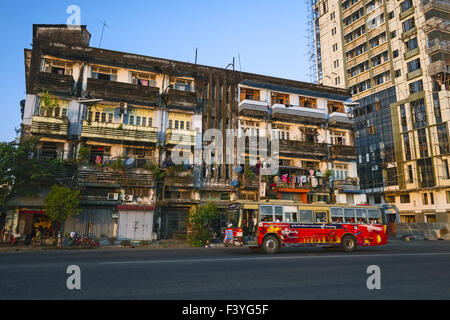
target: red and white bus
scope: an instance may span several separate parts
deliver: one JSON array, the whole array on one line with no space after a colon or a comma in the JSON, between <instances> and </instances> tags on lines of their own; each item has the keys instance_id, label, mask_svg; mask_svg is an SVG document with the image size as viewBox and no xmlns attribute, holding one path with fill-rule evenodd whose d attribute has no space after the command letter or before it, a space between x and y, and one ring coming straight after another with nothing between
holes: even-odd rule
<instances>
[{"instance_id":1,"label":"red and white bus","mask_svg":"<svg viewBox=\"0 0 450 320\"><path fill-rule=\"evenodd\" d=\"M339 247L348 252L353 251L359 246L368 246L383 245L387 243L386 225L382 225L381 211L379 207L365 205L315 204L307 204L286 200L265 200L259 202L241 201L230 204L227 214L228 223L224 236L224 245L246 246L255 252L262 250L267 253L275 253L283 247L300 246L319 246L327 248Z\"/></svg>"}]
</instances>

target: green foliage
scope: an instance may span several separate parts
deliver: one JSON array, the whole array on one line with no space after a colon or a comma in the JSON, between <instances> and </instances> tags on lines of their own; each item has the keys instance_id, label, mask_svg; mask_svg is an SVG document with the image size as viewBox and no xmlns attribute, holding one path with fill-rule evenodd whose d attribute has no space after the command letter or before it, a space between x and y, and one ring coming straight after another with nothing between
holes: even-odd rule
<instances>
[{"instance_id":1,"label":"green foliage","mask_svg":"<svg viewBox=\"0 0 450 320\"><path fill-rule=\"evenodd\" d=\"M180 165L171 166L166 168L166 170L167 176L171 177L175 176L179 173L185 170L182 164L178 164Z\"/></svg>"},{"instance_id":2,"label":"green foliage","mask_svg":"<svg viewBox=\"0 0 450 320\"><path fill-rule=\"evenodd\" d=\"M49 116L53 114L53 110L57 108L59 108L59 106L58 102L54 99L51 98L48 92L49 91L43 91L43 92L40 99L40 109L44 111L46 116Z\"/></svg>"},{"instance_id":3,"label":"green foliage","mask_svg":"<svg viewBox=\"0 0 450 320\"><path fill-rule=\"evenodd\" d=\"M7 142L0 143L0 205L5 203L11 197L15 195L25 195L30 196L37 195L39 191L54 184L58 179L66 176L67 172L61 160L57 159L40 159L36 157L37 153L36 144L38 140L34 138L24 139L19 145L16 141L7 143Z\"/></svg>"},{"instance_id":4,"label":"green foliage","mask_svg":"<svg viewBox=\"0 0 450 320\"><path fill-rule=\"evenodd\" d=\"M252 169L248 168L245 172L245 177L251 179L254 177L254 173L253 173Z\"/></svg>"},{"instance_id":5,"label":"green foliage","mask_svg":"<svg viewBox=\"0 0 450 320\"><path fill-rule=\"evenodd\" d=\"M71 189L63 186L53 185L50 192L44 199L46 210L46 215L54 221L60 222L80 213L80 191Z\"/></svg>"},{"instance_id":6,"label":"green foliage","mask_svg":"<svg viewBox=\"0 0 450 320\"><path fill-rule=\"evenodd\" d=\"M187 237L191 244L195 246L203 246L211 239L212 235L210 228L211 223L217 219L219 215L219 212L215 204L209 203L205 205L197 206L196 205L192 206L189 212L188 224L188 228L189 232Z\"/></svg>"},{"instance_id":7,"label":"green foliage","mask_svg":"<svg viewBox=\"0 0 450 320\"><path fill-rule=\"evenodd\" d=\"M123 159L125 159L121 156L119 156L116 161L113 162L111 166L111 167L115 169L120 170L124 169L125 167Z\"/></svg>"},{"instance_id":8,"label":"green foliage","mask_svg":"<svg viewBox=\"0 0 450 320\"><path fill-rule=\"evenodd\" d=\"M323 177L326 181L327 180L333 175L333 172L330 170L326 170L323 174L322 178Z\"/></svg>"},{"instance_id":9,"label":"green foliage","mask_svg":"<svg viewBox=\"0 0 450 320\"><path fill-rule=\"evenodd\" d=\"M88 147L81 147L78 152L77 162L78 161L80 163L86 163L88 161L90 152Z\"/></svg>"}]
</instances>

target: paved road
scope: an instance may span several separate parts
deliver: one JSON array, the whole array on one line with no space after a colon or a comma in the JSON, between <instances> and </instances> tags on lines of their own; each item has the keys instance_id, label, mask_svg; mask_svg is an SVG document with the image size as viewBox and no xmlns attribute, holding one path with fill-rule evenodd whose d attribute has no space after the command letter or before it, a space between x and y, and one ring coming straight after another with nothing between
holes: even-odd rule
<instances>
[{"instance_id":1,"label":"paved road","mask_svg":"<svg viewBox=\"0 0 450 320\"><path fill-rule=\"evenodd\" d=\"M276 255L253 254L246 248L186 249L119 249L6 253L0 253L0 299L450 299L450 241L414 241L409 243L394 241L383 247L360 248L355 253L329 252L319 248L297 249L286 249ZM81 269L81 290L68 290L66 286L66 268L70 265L78 265ZM368 290L366 284L369 275L366 271L369 265L378 265L381 269L381 290Z\"/></svg>"}]
</instances>

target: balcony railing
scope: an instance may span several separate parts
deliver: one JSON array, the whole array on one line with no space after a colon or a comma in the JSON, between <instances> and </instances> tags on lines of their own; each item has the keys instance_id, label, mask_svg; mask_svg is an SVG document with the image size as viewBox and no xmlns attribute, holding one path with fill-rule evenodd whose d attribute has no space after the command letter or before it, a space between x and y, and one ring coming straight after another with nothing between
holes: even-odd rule
<instances>
[{"instance_id":1,"label":"balcony railing","mask_svg":"<svg viewBox=\"0 0 450 320\"><path fill-rule=\"evenodd\" d=\"M39 72L39 90L49 91L51 93L55 93L66 95L72 95L73 90L74 80L72 75L62 75L53 73Z\"/></svg>"},{"instance_id":2,"label":"balcony railing","mask_svg":"<svg viewBox=\"0 0 450 320\"><path fill-rule=\"evenodd\" d=\"M450 3L447 1L449 0L422 0L420 4L420 7L423 12L426 12L432 9L437 9L441 11L443 11L450 12Z\"/></svg>"},{"instance_id":3,"label":"balcony railing","mask_svg":"<svg viewBox=\"0 0 450 320\"><path fill-rule=\"evenodd\" d=\"M419 48L415 48L415 49L408 51L404 53L404 59L406 60L418 54L419 54Z\"/></svg>"},{"instance_id":4,"label":"balcony railing","mask_svg":"<svg viewBox=\"0 0 450 320\"><path fill-rule=\"evenodd\" d=\"M355 126L354 125L354 119L350 117L350 114L339 112L334 112L330 114L329 115L329 124L332 126L347 128Z\"/></svg>"},{"instance_id":5,"label":"balcony railing","mask_svg":"<svg viewBox=\"0 0 450 320\"><path fill-rule=\"evenodd\" d=\"M407 73L407 79L408 81L413 79L422 75L422 73L423 73L421 68L418 68L420 69Z\"/></svg>"},{"instance_id":6,"label":"balcony railing","mask_svg":"<svg viewBox=\"0 0 450 320\"><path fill-rule=\"evenodd\" d=\"M153 171L142 169L119 169L109 166L80 165L77 174L78 183L82 185L94 185L103 186L107 185L120 187L121 186L151 187L155 186L155 182Z\"/></svg>"},{"instance_id":7,"label":"balcony railing","mask_svg":"<svg viewBox=\"0 0 450 320\"><path fill-rule=\"evenodd\" d=\"M166 144L171 145L176 145L180 144L182 145L195 146L196 131L191 130L171 129L167 129L166 134Z\"/></svg>"},{"instance_id":8,"label":"balcony railing","mask_svg":"<svg viewBox=\"0 0 450 320\"><path fill-rule=\"evenodd\" d=\"M32 118L31 133L39 135L67 136L68 132L69 124L67 118L57 118L38 116L33 116Z\"/></svg>"},{"instance_id":9,"label":"balcony railing","mask_svg":"<svg viewBox=\"0 0 450 320\"><path fill-rule=\"evenodd\" d=\"M274 104L272 107L272 118L279 120L291 121L303 123L312 123L317 124L324 123L326 115L324 110L320 109L308 108L290 105Z\"/></svg>"},{"instance_id":10,"label":"balcony railing","mask_svg":"<svg viewBox=\"0 0 450 320\"><path fill-rule=\"evenodd\" d=\"M167 107L184 108L191 109L195 109L197 106L197 96L196 92L187 91L183 90L170 89L168 95Z\"/></svg>"},{"instance_id":11,"label":"balcony railing","mask_svg":"<svg viewBox=\"0 0 450 320\"><path fill-rule=\"evenodd\" d=\"M334 189L343 190L359 190L360 188L358 179L356 178L357 179L338 180L334 180L333 183L333 187Z\"/></svg>"},{"instance_id":12,"label":"balcony railing","mask_svg":"<svg viewBox=\"0 0 450 320\"><path fill-rule=\"evenodd\" d=\"M432 76L441 73L450 73L450 66L444 61L435 61L428 66L428 72L429 76Z\"/></svg>"},{"instance_id":13,"label":"balcony railing","mask_svg":"<svg viewBox=\"0 0 450 320\"><path fill-rule=\"evenodd\" d=\"M131 141L153 143L157 143L157 128L153 127L147 127L130 125L114 123L107 123L93 122L83 121L83 126L81 135L82 137L102 139L121 141Z\"/></svg>"},{"instance_id":14,"label":"balcony railing","mask_svg":"<svg viewBox=\"0 0 450 320\"><path fill-rule=\"evenodd\" d=\"M331 148L331 158L334 159L349 159L356 160L357 158L356 146L343 145L332 145Z\"/></svg>"},{"instance_id":15,"label":"balcony railing","mask_svg":"<svg viewBox=\"0 0 450 320\"><path fill-rule=\"evenodd\" d=\"M426 19L425 24L423 29L425 33L428 33L433 30L438 30L450 33L450 21L440 17L433 17L427 20Z\"/></svg>"},{"instance_id":16,"label":"balcony railing","mask_svg":"<svg viewBox=\"0 0 450 320\"><path fill-rule=\"evenodd\" d=\"M148 105L156 105L158 101L159 87L142 86L135 84L125 83L113 81L91 78L89 78L87 82L87 90L89 94L97 98L102 98L115 101L135 103L142 103Z\"/></svg>"},{"instance_id":17,"label":"balcony railing","mask_svg":"<svg viewBox=\"0 0 450 320\"><path fill-rule=\"evenodd\" d=\"M431 54L440 51L446 53L450 53L450 41L447 41L438 39L434 39L430 41L429 40L428 46L426 49L426 53L429 54Z\"/></svg>"},{"instance_id":18,"label":"balcony railing","mask_svg":"<svg viewBox=\"0 0 450 320\"><path fill-rule=\"evenodd\" d=\"M241 115L250 116L263 117L267 116L268 112L268 104L267 102L245 99L247 100L242 100L239 104L239 114Z\"/></svg>"},{"instance_id":19,"label":"balcony railing","mask_svg":"<svg viewBox=\"0 0 450 320\"><path fill-rule=\"evenodd\" d=\"M313 143L301 141L291 140L285 140L281 139L279 142L279 152L285 154L297 155L301 155L313 157L326 157L328 154L327 143Z\"/></svg>"}]
</instances>

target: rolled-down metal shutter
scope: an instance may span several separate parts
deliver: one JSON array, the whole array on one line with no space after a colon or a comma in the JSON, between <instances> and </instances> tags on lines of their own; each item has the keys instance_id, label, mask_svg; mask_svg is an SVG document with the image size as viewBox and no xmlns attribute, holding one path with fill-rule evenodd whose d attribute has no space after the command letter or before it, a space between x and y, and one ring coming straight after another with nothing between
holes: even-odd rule
<instances>
[{"instance_id":1,"label":"rolled-down metal shutter","mask_svg":"<svg viewBox=\"0 0 450 320\"><path fill-rule=\"evenodd\" d=\"M186 233L186 223L189 210L188 208L162 208L161 225L161 239L172 239L175 233Z\"/></svg>"}]
</instances>

